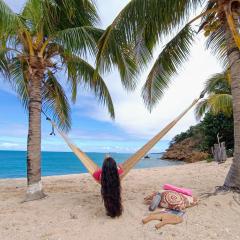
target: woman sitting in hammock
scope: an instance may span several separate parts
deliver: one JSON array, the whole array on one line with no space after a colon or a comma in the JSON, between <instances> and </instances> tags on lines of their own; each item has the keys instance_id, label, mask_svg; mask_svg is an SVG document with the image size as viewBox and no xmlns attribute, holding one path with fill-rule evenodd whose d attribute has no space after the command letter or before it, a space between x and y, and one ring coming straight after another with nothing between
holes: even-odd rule
<instances>
[{"instance_id":1,"label":"woman sitting in hammock","mask_svg":"<svg viewBox=\"0 0 240 240\"><path fill-rule=\"evenodd\" d=\"M194 100L192 104L182 113L173 121L170 123L156 135L140 149L132 156L124 162L124 173L121 167L118 169L116 162L111 158L109 157L105 159L102 169L98 170L97 164L93 161L82 151L77 147L69 140L65 134L58 129L58 131L65 141L75 154L82 162L86 168L101 185L101 192L107 214L112 217L116 217L122 215L121 193L120 174L123 174L122 177L126 175L137 163L141 158L145 156L154 145L173 128L180 119L196 104L200 99L204 97L204 91L198 99ZM54 129L57 125L43 112L44 114L51 123Z\"/></svg>"},{"instance_id":2,"label":"woman sitting in hammock","mask_svg":"<svg viewBox=\"0 0 240 240\"><path fill-rule=\"evenodd\" d=\"M107 157L104 161L102 167L102 169L100 169L94 172L93 177L98 181L101 183L101 193L107 215L113 218L121 215L123 210L121 200L121 186L119 174L120 176L123 172L123 170L120 165L118 167L114 159L110 157Z\"/></svg>"}]
</instances>

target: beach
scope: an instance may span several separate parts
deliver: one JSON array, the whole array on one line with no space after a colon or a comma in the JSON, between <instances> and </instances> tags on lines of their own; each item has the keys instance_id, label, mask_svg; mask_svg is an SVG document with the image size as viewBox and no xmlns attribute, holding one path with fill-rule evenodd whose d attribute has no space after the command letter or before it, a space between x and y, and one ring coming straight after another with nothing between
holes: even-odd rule
<instances>
[{"instance_id":1,"label":"beach","mask_svg":"<svg viewBox=\"0 0 240 240\"><path fill-rule=\"evenodd\" d=\"M161 168L137 169L132 170L122 183L122 193L124 212L120 218L112 219L106 216L100 194L100 186L94 182L88 174L43 177L43 181L45 192L48 196L44 199L32 202L23 202L26 188L26 179L0 179L0 240L77 240L81 239L88 240L107 240L114 239L118 240L133 239L139 240L150 239L178 240L195 239L203 240L207 239L230 240L240 239L240 194L230 192L214 194L215 187L223 184L224 180L231 163L230 159L226 163L219 165L214 162L209 163L203 162ZM142 218L148 215L148 208L143 202L143 198L154 191L160 190L165 182L182 187L191 188L200 200L199 205L186 210L183 223L176 225L167 225L157 231L154 226L157 222L151 222L145 225L141 223Z\"/></svg>"}]
</instances>

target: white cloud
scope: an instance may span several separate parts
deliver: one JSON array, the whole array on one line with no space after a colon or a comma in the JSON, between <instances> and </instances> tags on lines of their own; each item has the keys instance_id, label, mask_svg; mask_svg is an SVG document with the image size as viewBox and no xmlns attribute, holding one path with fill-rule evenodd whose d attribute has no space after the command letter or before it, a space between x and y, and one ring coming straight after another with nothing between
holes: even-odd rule
<instances>
[{"instance_id":1,"label":"white cloud","mask_svg":"<svg viewBox=\"0 0 240 240\"><path fill-rule=\"evenodd\" d=\"M4 148L11 149L14 147L18 147L19 145L15 143L12 143L7 142L3 143L0 143L0 147Z\"/></svg>"}]
</instances>

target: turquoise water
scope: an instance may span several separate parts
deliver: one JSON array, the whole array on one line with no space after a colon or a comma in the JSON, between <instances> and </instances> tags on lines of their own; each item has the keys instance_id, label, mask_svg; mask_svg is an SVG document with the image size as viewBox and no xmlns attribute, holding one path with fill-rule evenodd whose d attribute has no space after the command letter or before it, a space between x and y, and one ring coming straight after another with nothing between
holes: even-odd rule
<instances>
[{"instance_id":1,"label":"turquoise water","mask_svg":"<svg viewBox=\"0 0 240 240\"><path fill-rule=\"evenodd\" d=\"M87 171L83 165L73 153L69 152L42 152L42 175L46 176L72 174L86 173ZM0 178L20 178L26 176L26 152L22 151L0 151ZM137 164L135 168L139 168L162 167L172 165L181 164L180 162L172 161L160 160L161 154L150 154L148 159L143 159ZM95 153L87 153L100 167L105 155L104 153ZM118 153L111 153L111 156L119 163L124 161L132 154Z\"/></svg>"}]
</instances>

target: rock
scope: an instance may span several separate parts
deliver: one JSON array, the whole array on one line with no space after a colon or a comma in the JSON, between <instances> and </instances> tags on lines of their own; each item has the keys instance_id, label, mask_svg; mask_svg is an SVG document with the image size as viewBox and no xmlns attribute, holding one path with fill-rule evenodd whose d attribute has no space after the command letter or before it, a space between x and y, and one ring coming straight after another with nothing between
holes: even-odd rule
<instances>
[{"instance_id":1,"label":"rock","mask_svg":"<svg viewBox=\"0 0 240 240\"><path fill-rule=\"evenodd\" d=\"M203 152L197 149L197 148L199 145L200 141L196 139L190 138L188 138L178 143L174 144L167 149L162 158L162 159L175 160L184 161L190 163L196 162L204 160L208 158L209 154L205 152Z\"/></svg>"}]
</instances>

